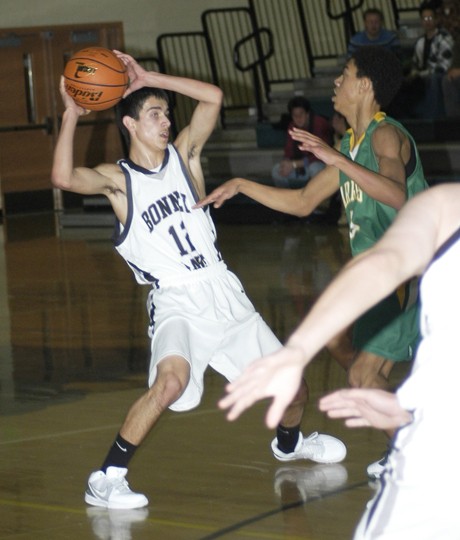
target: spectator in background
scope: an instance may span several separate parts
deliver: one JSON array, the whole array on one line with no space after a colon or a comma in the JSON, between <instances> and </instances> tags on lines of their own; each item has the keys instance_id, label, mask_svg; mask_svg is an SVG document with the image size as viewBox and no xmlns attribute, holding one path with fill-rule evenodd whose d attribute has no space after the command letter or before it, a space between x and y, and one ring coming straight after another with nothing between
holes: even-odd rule
<instances>
[{"instance_id":1,"label":"spectator in background","mask_svg":"<svg viewBox=\"0 0 460 540\"><path fill-rule=\"evenodd\" d=\"M326 165L316 157L313 153L303 151L299 149L299 143L293 140L288 132L294 127L306 130L321 138L328 144L332 144L333 140L333 130L329 121L324 117L313 112L311 108L309 100L302 96L297 96L288 101L288 109L290 120L287 131L283 160L275 165L272 170L272 178L276 186L287 188L299 188L304 186L307 181L323 169Z\"/></svg>"},{"instance_id":2,"label":"spectator in background","mask_svg":"<svg viewBox=\"0 0 460 540\"><path fill-rule=\"evenodd\" d=\"M405 95L406 110L410 111L409 116L420 118L433 118L445 116L442 88L442 77L449 71L452 61L454 41L451 35L441 24L441 20L437 12L438 2L425 1L420 4L419 11L421 24L424 33L415 43L412 61L412 68L404 83L402 91Z\"/></svg>"},{"instance_id":3,"label":"spectator in background","mask_svg":"<svg viewBox=\"0 0 460 540\"><path fill-rule=\"evenodd\" d=\"M331 119L331 124L333 129L334 137L334 146L339 149L340 147L340 142L343 136L349 127L345 117L341 114L336 111L335 110Z\"/></svg>"},{"instance_id":4,"label":"spectator in background","mask_svg":"<svg viewBox=\"0 0 460 540\"><path fill-rule=\"evenodd\" d=\"M368 8L363 14L364 30L357 33L351 38L348 47L348 55L349 57L362 46L381 46L400 56L400 44L399 39L396 33L383 27L384 19L383 14L379 9L373 8Z\"/></svg>"},{"instance_id":5,"label":"spectator in background","mask_svg":"<svg viewBox=\"0 0 460 540\"><path fill-rule=\"evenodd\" d=\"M442 24L451 34L455 39L460 29L460 0L444 0L440 2L439 12Z\"/></svg>"},{"instance_id":6,"label":"spectator in background","mask_svg":"<svg viewBox=\"0 0 460 540\"><path fill-rule=\"evenodd\" d=\"M453 117L460 116L460 0L445 0L442 5L441 16L443 24L453 37L454 42L451 67L443 77L442 82L442 90L446 117Z\"/></svg>"}]
</instances>

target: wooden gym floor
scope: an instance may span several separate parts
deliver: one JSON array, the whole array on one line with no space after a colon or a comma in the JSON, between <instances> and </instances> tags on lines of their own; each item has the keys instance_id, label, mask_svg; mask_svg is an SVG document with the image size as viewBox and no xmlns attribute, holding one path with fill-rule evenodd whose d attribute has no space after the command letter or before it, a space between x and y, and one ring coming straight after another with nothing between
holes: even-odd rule
<instances>
[{"instance_id":1,"label":"wooden gym floor","mask_svg":"<svg viewBox=\"0 0 460 540\"><path fill-rule=\"evenodd\" d=\"M324 466L310 462L278 463L270 453L272 434L262 423L266 404L258 404L234 423L228 423L215 405L224 388L224 379L209 370L203 400L198 409L185 413L166 413L132 460L129 476L130 485L150 498L149 508L132 511L109 511L85 506L83 495L88 474L99 467L129 406L145 388L148 347L145 306L146 289L136 285L127 266L112 248L109 228L58 230L53 215L41 214L8 218L1 227L0 278L0 539L116 539L203 540L207 539L334 540L349 539L372 491L365 473L367 464L379 458L386 444L383 434L370 430L347 430L340 422L328 420L315 409L318 396L346 384L345 375L324 351L306 370L312 398L302 425L305 434L318 430L341 437L349 449L343 464ZM242 225L218 224L220 245L228 266L238 274L255 305L283 341L315 298L349 256L346 228L290 220L278 223ZM404 369L395 371L395 378L404 376Z\"/></svg>"}]
</instances>

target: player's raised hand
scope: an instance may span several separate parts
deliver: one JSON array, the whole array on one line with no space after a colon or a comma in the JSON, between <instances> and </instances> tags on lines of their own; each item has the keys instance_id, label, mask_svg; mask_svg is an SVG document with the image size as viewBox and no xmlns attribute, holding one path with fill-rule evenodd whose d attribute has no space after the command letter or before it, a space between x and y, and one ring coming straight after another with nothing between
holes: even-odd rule
<instances>
[{"instance_id":1,"label":"player's raised hand","mask_svg":"<svg viewBox=\"0 0 460 540\"><path fill-rule=\"evenodd\" d=\"M304 364L304 356L300 350L284 347L275 353L252 362L245 370L240 377L226 387L227 394L219 401L218 406L222 409L228 409L227 419L232 421L238 418L243 412L257 401L266 398L274 398L266 414L266 426L271 428L277 427L286 409L295 397L301 382Z\"/></svg>"},{"instance_id":2,"label":"player's raised hand","mask_svg":"<svg viewBox=\"0 0 460 540\"><path fill-rule=\"evenodd\" d=\"M295 127L289 130L289 133L292 138L299 143L299 149L303 151L312 153L327 165L334 165L336 160L341 154L319 137L305 130L304 130Z\"/></svg>"},{"instance_id":3,"label":"player's raised hand","mask_svg":"<svg viewBox=\"0 0 460 540\"><path fill-rule=\"evenodd\" d=\"M225 201L235 196L238 192L238 179L236 178L228 181L212 191L211 193L196 203L193 207L194 209L199 208L212 204L214 208L218 208L222 206Z\"/></svg>"},{"instance_id":4,"label":"player's raised hand","mask_svg":"<svg viewBox=\"0 0 460 540\"><path fill-rule=\"evenodd\" d=\"M146 82L146 78L149 72L148 72L131 56L127 54L117 50L112 50L116 55L125 65L127 69L129 78L129 84L128 88L122 97L125 97L131 93L147 85Z\"/></svg>"},{"instance_id":5,"label":"player's raised hand","mask_svg":"<svg viewBox=\"0 0 460 540\"><path fill-rule=\"evenodd\" d=\"M80 106L74 100L66 90L65 85L65 80L64 76L61 76L59 88L60 92L65 108L70 110L74 110L78 116L83 116L91 113L91 111Z\"/></svg>"}]
</instances>

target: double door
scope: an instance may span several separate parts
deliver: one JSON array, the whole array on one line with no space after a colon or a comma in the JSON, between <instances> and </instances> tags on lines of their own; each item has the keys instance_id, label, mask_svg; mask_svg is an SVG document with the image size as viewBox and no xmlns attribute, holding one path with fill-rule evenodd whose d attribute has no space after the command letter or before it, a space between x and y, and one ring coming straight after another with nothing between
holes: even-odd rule
<instances>
[{"instance_id":1,"label":"double door","mask_svg":"<svg viewBox=\"0 0 460 540\"><path fill-rule=\"evenodd\" d=\"M0 75L2 83L0 87L0 185L2 210L5 214L17 199L17 194L22 194L21 201L26 211L28 202L33 209L34 200L49 198L51 205L58 209L64 207L66 202L61 193L53 191L50 182L50 174L53 151L63 110L62 101L59 92L59 82L66 62L77 50L90 46L102 46L112 49L123 49L123 33L122 22L96 24L26 28L13 28L0 30ZM116 161L122 154L122 144L115 124L113 108L107 111L93 112L79 121L75 139L75 164L89 166L104 162Z\"/></svg>"}]
</instances>

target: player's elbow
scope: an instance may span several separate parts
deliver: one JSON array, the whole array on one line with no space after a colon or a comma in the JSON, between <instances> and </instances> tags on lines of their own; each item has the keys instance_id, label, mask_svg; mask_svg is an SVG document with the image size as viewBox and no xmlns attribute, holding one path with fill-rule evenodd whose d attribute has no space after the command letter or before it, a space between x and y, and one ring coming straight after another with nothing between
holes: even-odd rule
<instances>
[{"instance_id":1,"label":"player's elbow","mask_svg":"<svg viewBox=\"0 0 460 540\"><path fill-rule=\"evenodd\" d=\"M397 211L401 210L404 205L405 205L407 201L407 197L405 191L400 190L402 191L396 192L395 192L387 204L392 207Z\"/></svg>"},{"instance_id":2,"label":"player's elbow","mask_svg":"<svg viewBox=\"0 0 460 540\"><path fill-rule=\"evenodd\" d=\"M310 215L314 211L315 207L309 199L301 196L295 201L295 203L292 207L291 214L299 218L304 218Z\"/></svg>"},{"instance_id":3,"label":"player's elbow","mask_svg":"<svg viewBox=\"0 0 460 540\"><path fill-rule=\"evenodd\" d=\"M293 212L294 217L303 218L307 217L312 213L312 209L304 206L302 206L298 208Z\"/></svg>"},{"instance_id":4,"label":"player's elbow","mask_svg":"<svg viewBox=\"0 0 460 540\"><path fill-rule=\"evenodd\" d=\"M220 106L222 106L224 98L224 94L222 89L218 87L216 87L215 95L216 103Z\"/></svg>"},{"instance_id":5,"label":"player's elbow","mask_svg":"<svg viewBox=\"0 0 460 540\"><path fill-rule=\"evenodd\" d=\"M51 182L54 187L63 190L70 190L71 185L71 181L69 175L64 174L60 171L55 168L53 168L51 172Z\"/></svg>"}]
</instances>

